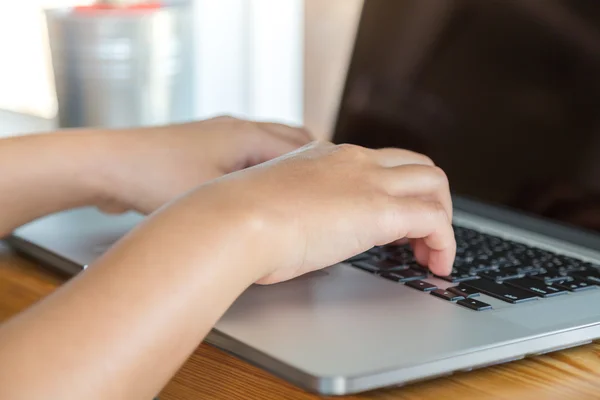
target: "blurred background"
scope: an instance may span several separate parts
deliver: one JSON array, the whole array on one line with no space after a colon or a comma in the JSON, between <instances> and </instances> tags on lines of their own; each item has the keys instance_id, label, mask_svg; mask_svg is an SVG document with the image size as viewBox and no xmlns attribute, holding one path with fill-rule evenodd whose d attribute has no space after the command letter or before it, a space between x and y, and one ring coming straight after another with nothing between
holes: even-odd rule
<instances>
[{"instance_id":1,"label":"blurred background","mask_svg":"<svg viewBox=\"0 0 600 400\"><path fill-rule=\"evenodd\" d=\"M363 0L172 0L160 2L161 9L177 8L184 11L169 21L161 17L149 22L153 11L124 12L105 19L107 11L81 7L74 10L67 7L92 5L94 1L60 0L23 0L0 3L0 51L3 61L0 65L0 106L1 114L0 134L31 131L57 126L120 126L164 123L206 118L222 114L260 120L272 120L295 125L305 125L321 138L330 135ZM116 40L126 38L138 60L124 68L123 41ZM100 64L99 53L79 55L91 47L99 49L103 46L104 53L116 56ZM131 18L146 18L145 27L131 28ZM178 43L168 42L173 35ZM49 9L56 9L52 14L44 13ZM118 116L119 111L129 117Z\"/></svg>"}]
</instances>

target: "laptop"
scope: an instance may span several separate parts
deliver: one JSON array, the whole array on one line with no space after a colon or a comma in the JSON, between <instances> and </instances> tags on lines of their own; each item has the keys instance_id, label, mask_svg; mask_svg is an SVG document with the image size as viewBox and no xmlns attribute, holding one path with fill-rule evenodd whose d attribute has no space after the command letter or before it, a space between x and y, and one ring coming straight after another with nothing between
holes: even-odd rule
<instances>
[{"instance_id":1,"label":"laptop","mask_svg":"<svg viewBox=\"0 0 600 400\"><path fill-rule=\"evenodd\" d=\"M206 341L307 390L328 395L340 395L405 384L585 344L600 337L600 13L596 1L511 1L365 0L335 130L334 140L376 148L396 145L430 155L450 176L456 210L454 222L458 246L456 263L450 277L435 277L416 263L407 246L381 246L326 269L281 284L250 287L224 315ZM19 250L67 273L76 275L144 217L134 214L109 217L85 208L46 217L17 230L9 241Z\"/></svg>"}]
</instances>

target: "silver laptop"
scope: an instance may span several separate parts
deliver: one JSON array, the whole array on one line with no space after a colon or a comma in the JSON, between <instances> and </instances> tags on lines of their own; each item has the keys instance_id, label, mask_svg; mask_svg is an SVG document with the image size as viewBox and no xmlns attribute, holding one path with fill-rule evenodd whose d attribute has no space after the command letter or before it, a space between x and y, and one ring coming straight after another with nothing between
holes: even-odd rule
<instances>
[{"instance_id":1,"label":"silver laptop","mask_svg":"<svg viewBox=\"0 0 600 400\"><path fill-rule=\"evenodd\" d=\"M371 147L398 146L426 153L447 171L454 189L458 254L452 276L434 277L416 263L406 246L382 246L335 266L282 284L248 289L217 324L207 340L214 345L263 368L303 388L324 394L346 394L408 383L505 362L586 343L600 337L600 118L600 6L593 2L504 2L416 0L366 0L350 65L335 132L335 140ZM143 217L133 214L110 218L87 208L44 218L16 231L10 242L18 249L72 275L90 263Z\"/></svg>"}]
</instances>

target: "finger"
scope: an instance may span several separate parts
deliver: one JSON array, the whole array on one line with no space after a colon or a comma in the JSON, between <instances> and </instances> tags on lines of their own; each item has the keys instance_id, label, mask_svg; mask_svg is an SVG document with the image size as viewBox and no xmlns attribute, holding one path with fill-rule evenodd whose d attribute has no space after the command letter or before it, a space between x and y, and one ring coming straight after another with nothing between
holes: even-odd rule
<instances>
[{"instance_id":1,"label":"finger","mask_svg":"<svg viewBox=\"0 0 600 400\"><path fill-rule=\"evenodd\" d=\"M393 148L384 148L375 150L371 149L367 149L367 151L374 156L380 166L387 167L392 167L409 164L416 164L432 166L435 165L431 159L425 155L408 150Z\"/></svg>"},{"instance_id":2,"label":"finger","mask_svg":"<svg viewBox=\"0 0 600 400\"><path fill-rule=\"evenodd\" d=\"M451 220L453 213L452 201L448 179L445 173L439 168L426 165L413 164L409 164L386 169L380 173L382 178L381 184L385 185L385 190L390 194L397 197L422 197L434 201L439 201L444 207Z\"/></svg>"},{"instance_id":3,"label":"finger","mask_svg":"<svg viewBox=\"0 0 600 400\"><path fill-rule=\"evenodd\" d=\"M410 239L411 248L412 248L414 256L418 264L423 266L427 266L429 261L429 249L426 245L423 240L419 239Z\"/></svg>"},{"instance_id":4,"label":"finger","mask_svg":"<svg viewBox=\"0 0 600 400\"><path fill-rule=\"evenodd\" d=\"M404 237L411 239L420 239L415 242L423 241L424 245L418 245L415 247L425 246L425 250L417 250L421 259L430 269L434 273L438 275L448 275L451 270L456 250L456 244L451 222L444 208L440 203L413 198L404 198L395 200L395 206L390 218L385 221L385 226L393 236L392 240Z\"/></svg>"},{"instance_id":5,"label":"finger","mask_svg":"<svg viewBox=\"0 0 600 400\"><path fill-rule=\"evenodd\" d=\"M275 123L255 122L255 126L260 130L285 140L290 141L300 146L304 145L314 140L310 134L305 128L301 127L292 127L287 125Z\"/></svg>"}]
</instances>

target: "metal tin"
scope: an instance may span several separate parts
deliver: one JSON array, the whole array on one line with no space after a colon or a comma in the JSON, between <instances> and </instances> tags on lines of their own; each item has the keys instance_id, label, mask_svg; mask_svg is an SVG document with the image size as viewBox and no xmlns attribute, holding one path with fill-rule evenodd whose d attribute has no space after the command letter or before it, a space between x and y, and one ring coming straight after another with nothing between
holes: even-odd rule
<instances>
[{"instance_id":1,"label":"metal tin","mask_svg":"<svg viewBox=\"0 0 600 400\"><path fill-rule=\"evenodd\" d=\"M191 30L189 5L174 5L146 10L94 10L78 11L72 8L47 10L46 15L59 111L59 123L61 127L99 126L117 128L134 126L163 124L190 119L193 112L193 78L191 50Z\"/></svg>"}]
</instances>

